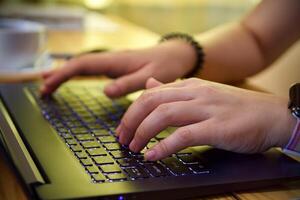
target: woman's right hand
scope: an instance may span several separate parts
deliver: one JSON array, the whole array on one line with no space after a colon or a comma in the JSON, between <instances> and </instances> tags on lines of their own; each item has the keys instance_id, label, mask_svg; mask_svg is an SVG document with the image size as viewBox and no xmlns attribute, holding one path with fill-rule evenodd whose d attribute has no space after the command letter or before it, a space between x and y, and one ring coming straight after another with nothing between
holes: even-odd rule
<instances>
[{"instance_id":1,"label":"woman's right hand","mask_svg":"<svg viewBox=\"0 0 300 200\"><path fill-rule=\"evenodd\" d=\"M76 75L105 75L112 78L116 78L113 82L106 86L104 92L110 97L118 97L137 90L144 88L146 82L149 77L153 77L162 82L165 83L173 81L187 74L193 67L196 61L196 55L192 46L184 41L174 39L172 40L166 41L154 47L140 50L135 50L115 52L88 54L74 58L67 62L63 67L43 73L44 84L41 87L41 95L45 96L49 95L57 89L59 85Z\"/></svg>"}]
</instances>

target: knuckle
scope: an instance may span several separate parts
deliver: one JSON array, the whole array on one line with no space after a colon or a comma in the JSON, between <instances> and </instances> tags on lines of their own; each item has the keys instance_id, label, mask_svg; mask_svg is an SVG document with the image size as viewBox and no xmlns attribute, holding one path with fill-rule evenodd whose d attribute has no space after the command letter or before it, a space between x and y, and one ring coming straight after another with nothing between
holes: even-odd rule
<instances>
[{"instance_id":1,"label":"knuckle","mask_svg":"<svg viewBox=\"0 0 300 200\"><path fill-rule=\"evenodd\" d=\"M135 135L135 138L140 141L144 141L147 140L146 134L147 136L146 130L144 126L140 126L137 131Z\"/></svg>"},{"instance_id":2,"label":"knuckle","mask_svg":"<svg viewBox=\"0 0 300 200\"><path fill-rule=\"evenodd\" d=\"M169 148L165 141L166 140L161 140L159 143L158 148L159 146L160 152L164 155L169 155L171 153Z\"/></svg>"},{"instance_id":3,"label":"knuckle","mask_svg":"<svg viewBox=\"0 0 300 200\"><path fill-rule=\"evenodd\" d=\"M184 128L179 128L178 131L178 137L180 142L181 140L181 143L185 146L189 146L193 145L195 141L194 140L193 134L189 127L182 127Z\"/></svg>"},{"instance_id":4,"label":"knuckle","mask_svg":"<svg viewBox=\"0 0 300 200\"><path fill-rule=\"evenodd\" d=\"M199 82L199 80L200 79L196 78L192 77L194 78L190 78L185 81L189 84L191 84Z\"/></svg>"},{"instance_id":5,"label":"knuckle","mask_svg":"<svg viewBox=\"0 0 300 200\"><path fill-rule=\"evenodd\" d=\"M131 132L130 124L128 118L129 117L124 116L122 119L121 123L122 127L125 131L126 132Z\"/></svg>"},{"instance_id":6,"label":"knuckle","mask_svg":"<svg viewBox=\"0 0 300 200\"><path fill-rule=\"evenodd\" d=\"M118 91L122 93L126 92L128 87L128 83L126 81L116 80L114 84Z\"/></svg>"},{"instance_id":7,"label":"knuckle","mask_svg":"<svg viewBox=\"0 0 300 200\"><path fill-rule=\"evenodd\" d=\"M166 121L164 120L170 121L168 120L172 120L172 116L173 116L171 112L171 106L167 104L162 104L157 107L157 111L158 115L163 119L160 120Z\"/></svg>"},{"instance_id":8,"label":"knuckle","mask_svg":"<svg viewBox=\"0 0 300 200\"><path fill-rule=\"evenodd\" d=\"M197 82L201 79L193 77L189 79L191 80L189 81L193 82Z\"/></svg>"},{"instance_id":9,"label":"knuckle","mask_svg":"<svg viewBox=\"0 0 300 200\"><path fill-rule=\"evenodd\" d=\"M76 67L84 65L86 58L86 56L84 55L81 56L72 58L68 63L70 65L76 68Z\"/></svg>"},{"instance_id":10,"label":"knuckle","mask_svg":"<svg viewBox=\"0 0 300 200\"><path fill-rule=\"evenodd\" d=\"M140 100L141 104L145 106L150 106L154 104L155 104L156 99L157 95L152 91L145 91L142 95L139 100Z\"/></svg>"},{"instance_id":11,"label":"knuckle","mask_svg":"<svg viewBox=\"0 0 300 200\"><path fill-rule=\"evenodd\" d=\"M206 96L210 96L214 95L217 91L216 88L215 89L212 85L206 84L201 85L199 87L199 91L201 91L201 94Z\"/></svg>"}]
</instances>

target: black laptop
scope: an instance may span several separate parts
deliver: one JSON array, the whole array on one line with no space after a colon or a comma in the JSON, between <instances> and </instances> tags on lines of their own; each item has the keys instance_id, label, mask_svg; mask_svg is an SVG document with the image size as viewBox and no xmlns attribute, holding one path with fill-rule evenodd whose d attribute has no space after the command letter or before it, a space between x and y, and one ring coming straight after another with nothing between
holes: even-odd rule
<instances>
[{"instance_id":1,"label":"black laptop","mask_svg":"<svg viewBox=\"0 0 300 200\"><path fill-rule=\"evenodd\" d=\"M101 81L71 81L61 87L50 97L43 99L39 98L38 83L14 84L6 84L0 85L0 115L1 145L6 151L23 180L32 198L43 199L69 199L94 198L123 200L128 199L178 199L255 188L300 178L300 163L283 154L275 149L260 154L248 155L238 154L220 150L207 146L188 148L157 162L145 161L143 155L144 150L140 153L133 153L127 147L118 143L118 139L115 135L115 129L131 101L126 97L112 100L106 97L102 91L105 83ZM175 130L171 127L160 133L149 142L146 148L150 148Z\"/></svg>"}]
</instances>

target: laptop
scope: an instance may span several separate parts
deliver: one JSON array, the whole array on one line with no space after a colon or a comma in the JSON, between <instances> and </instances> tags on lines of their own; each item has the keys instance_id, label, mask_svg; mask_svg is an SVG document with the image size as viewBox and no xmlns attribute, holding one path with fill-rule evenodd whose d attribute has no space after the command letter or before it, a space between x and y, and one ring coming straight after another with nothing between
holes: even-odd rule
<instances>
[{"instance_id":1,"label":"laptop","mask_svg":"<svg viewBox=\"0 0 300 200\"><path fill-rule=\"evenodd\" d=\"M144 150L140 153L133 153L125 146L118 143L118 139L115 135L115 129L124 113L132 101L127 97L112 100L106 97L102 92L105 82L100 80L88 81L78 81L67 82L55 92L52 97L41 99L38 92L39 83L1 84L0 89L1 98L0 107L0 114L1 146L9 157L20 176L31 198L42 199L69 199L94 198L123 200L128 199L179 199L255 188L279 183L300 178L300 163L285 155L275 148L260 154L246 155L229 152L213 148L208 146L190 147L157 162L145 161L143 157ZM160 133L148 143L146 149L151 147L174 131L173 126Z\"/></svg>"}]
</instances>

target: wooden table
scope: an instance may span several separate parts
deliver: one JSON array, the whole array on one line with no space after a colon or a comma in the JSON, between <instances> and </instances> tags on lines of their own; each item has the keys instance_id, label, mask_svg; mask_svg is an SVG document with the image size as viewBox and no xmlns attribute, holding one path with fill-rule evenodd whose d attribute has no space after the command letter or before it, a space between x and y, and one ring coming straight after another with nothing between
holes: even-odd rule
<instances>
[{"instance_id":1,"label":"wooden table","mask_svg":"<svg viewBox=\"0 0 300 200\"><path fill-rule=\"evenodd\" d=\"M114 25L115 23L114 30L96 30L92 28L83 31L54 31L49 33L49 39L48 48L51 53L77 53L95 48L123 49L124 48L140 48L149 46L155 44L159 36L143 28L134 25L117 17L111 16L107 19ZM248 80L244 86L252 88L254 82L256 88L267 89L280 95L284 95L288 83L292 81L299 81L300 68L295 68L295 64L299 63L295 51L299 53L300 51L300 45L296 45L291 53L289 51L288 56L292 59L284 58L277 62L275 71L273 71L260 75ZM277 200L300 199L300 181L292 183L282 183L282 185L264 188L257 190L230 193L202 198L200 199L217 200L241 200L268 199ZM26 194L14 172L8 164L2 152L0 152L0 200L24 200L28 199ZM285 87L281 87L280 90L272 84L271 77L277 77L283 70L289 72L287 68L282 69L280 66L288 66L293 69L291 76L288 75L288 73L284 76L286 81L283 83ZM26 81L32 79L37 78L39 74L35 74L32 76L8 78L2 77L0 81L4 82L11 81ZM288 64L292 61L293 65ZM293 77L292 79L288 77Z\"/></svg>"}]
</instances>

